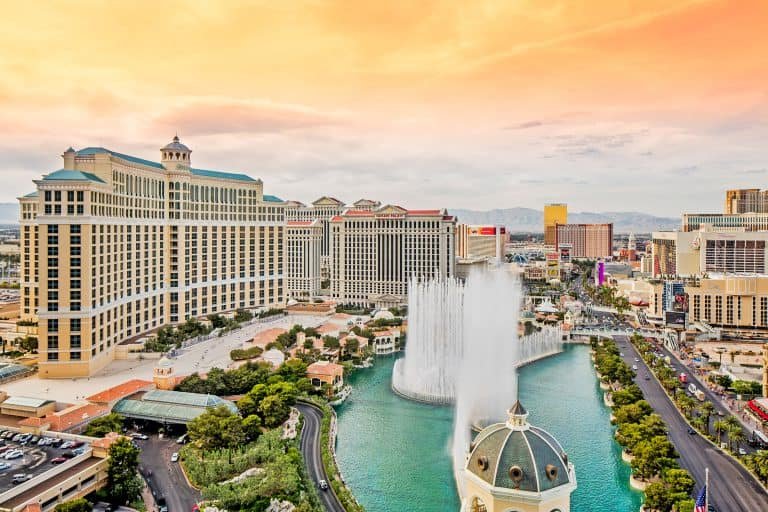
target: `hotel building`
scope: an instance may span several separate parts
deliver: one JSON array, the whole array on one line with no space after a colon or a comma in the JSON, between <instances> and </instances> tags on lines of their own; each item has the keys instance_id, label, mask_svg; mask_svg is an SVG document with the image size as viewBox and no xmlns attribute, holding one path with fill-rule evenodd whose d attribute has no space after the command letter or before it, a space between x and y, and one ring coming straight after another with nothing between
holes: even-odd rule
<instances>
[{"instance_id":1,"label":"hotel building","mask_svg":"<svg viewBox=\"0 0 768 512\"><path fill-rule=\"evenodd\" d=\"M710 325L730 330L743 331L768 330L768 276L758 276L714 275L695 284L687 284L684 289L688 295L689 317L691 321L702 321Z\"/></svg>"},{"instance_id":2,"label":"hotel building","mask_svg":"<svg viewBox=\"0 0 768 512\"><path fill-rule=\"evenodd\" d=\"M323 279L327 279L330 274L330 235L329 224L331 219L336 216L341 214L346 210L345 203L333 197L323 196L315 201L309 206L297 201L290 201L286 203L285 214L287 221L319 221L321 229L321 270Z\"/></svg>"},{"instance_id":3,"label":"hotel building","mask_svg":"<svg viewBox=\"0 0 768 512\"><path fill-rule=\"evenodd\" d=\"M759 189L736 189L726 191L726 195L724 213L729 214L754 213L768 213L768 191L764 191Z\"/></svg>"},{"instance_id":4,"label":"hotel building","mask_svg":"<svg viewBox=\"0 0 768 512\"><path fill-rule=\"evenodd\" d=\"M37 191L19 199L21 208L22 259L21 319L38 321L40 377L74 377L92 375L114 359L115 346L124 341L143 336L165 324L180 322L190 318L242 308L274 307L285 303L284 263L285 215L282 200L263 194L263 182L243 174L198 169L191 166L191 150L176 138L160 150L160 163L92 146L75 152L71 147L63 155L64 167L35 181Z\"/></svg>"},{"instance_id":5,"label":"hotel building","mask_svg":"<svg viewBox=\"0 0 768 512\"><path fill-rule=\"evenodd\" d=\"M322 226L319 220L306 220L304 221L288 221L286 227L286 237L285 244L288 250L285 256L286 272L286 280L288 296L295 299L310 299L319 295L321 287L321 258Z\"/></svg>"},{"instance_id":6,"label":"hotel building","mask_svg":"<svg viewBox=\"0 0 768 512\"><path fill-rule=\"evenodd\" d=\"M764 274L768 268L768 253L765 248L768 241L768 232L739 231L713 231L709 229L702 229L698 231L682 232L653 232L652 240L653 275L658 276L693 276L708 273L739 273Z\"/></svg>"},{"instance_id":7,"label":"hotel building","mask_svg":"<svg viewBox=\"0 0 768 512\"><path fill-rule=\"evenodd\" d=\"M456 249L455 242L456 220L444 210L407 210L398 206L387 205L371 211L350 209L331 219L331 291L333 297L343 303L388 307L405 303L407 299L407 281L413 278L423 279L455 276Z\"/></svg>"},{"instance_id":8,"label":"hotel building","mask_svg":"<svg viewBox=\"0 0 768 512\"><path fill-rule=\"evenodd\" d=\"M567 204L546 204L544 207L544 241L545 245L555 245L556 241L556 224L567 224Z\"/></svg>"},{"instance_id":9,"label":"hotel building","mask_svg":"<svg viewBox=\"0 0 768 512\"><path fill-rule=\"evenodd\" d=\"M555 227L555 247L570 246L570 257L587 259L610 258L613 252L613 223L606 224L557 224Z\"/></svg>"},{"instance_id":10,"label":"hotel building","mask_svg":"<svg viewBox=\"0 0 768 512\"><path fill-rule=\"evenodd\" d=\"M504 255L504 247L506 236L506 228L502 226L478 226L463 224L458 224L456 230L456 237L457 257L461 259L487 259L485 260L498 259L500 262Z\"/></svg>"},{"instance_id":11,"label":"hotel building","mask_svg":"<svg viewBox=\"0 0 768 512\"><path fill-rule=\"evenodd\" d=\"M706 214L696 213L688 213L682 215L682 232L697 231L703 228L711 228L720 231L764 231L768 230L768 213L749 213L727 214L710 213Z\"/></svg>"}]
</instances>

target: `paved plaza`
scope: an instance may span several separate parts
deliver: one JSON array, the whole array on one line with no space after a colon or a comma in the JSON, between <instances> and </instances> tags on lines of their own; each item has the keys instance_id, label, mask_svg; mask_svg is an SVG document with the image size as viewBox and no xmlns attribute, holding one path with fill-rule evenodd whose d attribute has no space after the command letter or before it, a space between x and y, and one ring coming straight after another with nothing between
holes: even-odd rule
<instances>
[{"instance_id":1,"label":"paved plaza","mask_svg":"<svg viewBox=\"0 0 768 512\"><path fill-rule=\"evenodd\" d=\"M67 403L83 402L85 397L115 386L132 379L152 380L156 359L124 360L111 362L102 372L88 378L62 379L43 379L33 376L3 385L2 389L12 396L23 396L44 398ZM297 323L305 327L317 327L329 318L325 316L290 315L284 317L268 319L248 325L219 337L215 337L179 351L173 359L176 375L187 375L195 372L205 373L214 368L227 368L232 362L229 356L231 350L242 347L244 342L251 340L258 332L275 327L288 329Z\"/></svg>"}]
</instances>

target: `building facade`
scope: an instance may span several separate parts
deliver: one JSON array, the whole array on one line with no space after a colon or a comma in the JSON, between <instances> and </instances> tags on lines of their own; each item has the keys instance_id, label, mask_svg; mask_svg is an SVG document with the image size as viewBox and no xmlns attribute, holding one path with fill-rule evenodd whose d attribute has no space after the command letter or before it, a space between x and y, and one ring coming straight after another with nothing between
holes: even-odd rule
<instances>
[{"instance_id":1,"label":"building facade","mask_svg":"<svg viewBox=\"0 0 768 512\"><path fill-rule=\"evenodd\" d=\"M758 213L768 213L768 190L752 189L743 189L727 190L726 194L724 212L726 214Z\"/></svg>"},{"instance_id":2,"label":"building facade","mask_svg":"<svg viewBox=\"0 0 768 512\"><path fill-rule=\"evenodd\" d=\"M472 259L481 258L489 260L494 259L501 261L504 255L504 247L506 236L506 228L502 226L479 226L463 224L458 224L456 230L456 239L457 257L463 259Z\"/></svg>"},{"instance_id":3,"label":"building facade","mask_svg":"<svg viewBox=\"0 0 768 512\"><path fill-rule=\"evenodd\" d=\"M765 247L768 242L768 232L740 231L713 231L710 227L696 231L682 232L653 232L652 237L652 253L655 276L668 275L691 276L709 273L765 274L768 267L768 252Z\"/></svg>"},{"instance_id":4,"label":"building facade","mask_svg":"<svg viewBox=\"0 0 768 512\"><path fill-rule=\"evenodd\" d=\"M287 250L285 257L286 273L286 281L288 296L295 299L309 299L319 295L321 287L321 260L322 226L319 220L306 221L288 221L286 227L286 239L285 243Z\"/></svg>"},{"instance_id":5,"label":"building facade","mask_svg":"<svg viewBox=\"0 0 768 512\"><path fill-rule=\"evenodd\" d=\"M555 245L556 241L556 224L567 224L567 204L556 203L554 204L546 204L544 207L544 241L545 245Z\"/></svg>"},{"instance_id":6,"label":"building facade","mask_svg":"<svg viewBox=\"0 0 768 512\"><path fill-rule=\"evenodd\" d=\"M698 213L688 213L682 215L682 231L697 231L703 228L710 228L719 231L764 231L768 230L768 213L742 213L736 214Z\"/></svg>"},{"instance_id":7,"label":"building facade","mask_svg":"<svg viewBox=\"0 0 768 512\"><path fill-rule=\"evenodd\" d=\"M288 201L285 212L287 221L319 221L321 228L321 270L323 279L327 279L330 275L330 267L331 263L330 250L330 220L334 217L343 213L346 208L344 202L332 197L324 196L311 203L311 207L297 201Z\"/></svg>"},{"instance_id":8,"label":"building facade","mask_svg":"<svg viewBox=\"0 0 768 512\"><path fill-rule=\"evenodd\" d=\"M349 210L331 219L331 291L334 298L344 303L387 307L405 303L407 299L407 283L409 279L423 279L454 276L456 255L455 244L456 219L443 210L407 210L398 206L387 205L372 211L362 210Z\"/></svg>"},{"instance_id":9,"label":"building facade","mask_svg":"<svg viewBox=\"0 0 768 512\"><path fill-rule=\"evenodd\" d=\"M706 279L702 279L696 283L686 285L685 290L688 295L689 318L693 321L701 321L713 326L727 329L744 331L763 330L768 329L768 276L755 276L717 275Z\"/></svg>"},{"instance_id":10,"label":"building facade","mask_svg":"<svg viewBox=\"0 0 768 512\"><path fill-rule=\"evenodd\" d=\"M584 259L611 258L613 251L613 223L605 224L557 224L555 227L555 244L557 248L562 245L571 247L570 257Z\"/></svg>"},{"instance_id":11,"label":"building facade","mask_svg":"<svg viewBox=\"0 0 768 512\"><path fill-rule=\"evenodd\" d=\"M114 359L115 346L123 341L142 336L166 324L181 322L185 319L242 308L274 307L284 304L285 294L283 261L285 230L284 203L276 197L264 195L262 181L240 174L191 168L191 151L176 138L162 149L159 163L96 147L74 151L71 147L63 155L64 167L35 181L37 192L21 198L22 266L21 300L23 320L38 320L40 377L73 377L93 374Z\"/></svg>"}]
</instances>

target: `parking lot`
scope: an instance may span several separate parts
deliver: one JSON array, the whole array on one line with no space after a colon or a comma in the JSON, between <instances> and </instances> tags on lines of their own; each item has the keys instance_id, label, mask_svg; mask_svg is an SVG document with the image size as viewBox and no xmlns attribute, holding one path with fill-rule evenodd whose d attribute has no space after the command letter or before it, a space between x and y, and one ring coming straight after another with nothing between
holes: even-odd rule
<instances>
[{"instance_id":1,"label":"parking lot","mask_svg":"<svg viewBox=\"0 0 768 512\"><path fill-rule=\"evenodd\" d=\"M49 437L40 437L8 430L0 430L0 494L21 483L29 480L53 468L58 464L62 464L83 453L90 447L82 441L70 441Z\"/></svg>"}]
</instances>

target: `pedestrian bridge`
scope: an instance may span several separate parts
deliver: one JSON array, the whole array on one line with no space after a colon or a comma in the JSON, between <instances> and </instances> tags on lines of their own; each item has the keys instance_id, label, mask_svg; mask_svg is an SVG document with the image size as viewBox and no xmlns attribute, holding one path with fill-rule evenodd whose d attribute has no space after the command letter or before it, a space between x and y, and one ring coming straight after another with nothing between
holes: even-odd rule
<instances>
[{"instance_id":1,"label":"pedestrian bridge","mask_svg":"<svg viewBox=\"0 0 768 512\"><path fill-rule=\"evenodd\" d=\"M675 350L679 349L677 334L673 331L662 331L646 329L620 328L602 328L595 326L575 326L569 333L570 338L579 337L601 336L605 337L624 336L631 336L635 333L647 338L654 338L664 343L665 347Z\"/></svg>"}]
</instances>

